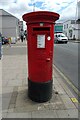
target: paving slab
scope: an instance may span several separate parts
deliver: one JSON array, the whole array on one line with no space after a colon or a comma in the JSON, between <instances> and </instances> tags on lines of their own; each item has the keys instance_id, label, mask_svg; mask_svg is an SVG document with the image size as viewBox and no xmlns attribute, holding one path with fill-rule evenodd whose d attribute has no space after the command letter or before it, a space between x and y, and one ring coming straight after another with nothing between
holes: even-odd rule
<instances>
[{"instance_id":1,"label":"paving slab","mask_svg":"<svg viewBox=\"0 0 80 120\"><path fill-rule=\"evenodd\" d=\"M51 110L46 110L44 111L33 111L32 114L32 118L58 118L57 114L55 110L49 111Z\"/></svg>"},{"instance_id":2,"label":"paving slab","mask_svg":"<svg viewBox=\"0 0 80 120\"><path fill-rule=\"evenodd\" d=\"M78 113L77 109L71 109L67 110L58 110L56 111L58 116L58 118L78 118Z\"/></svg>"},{"instance_id":3,"label":"paving slab","mask_svg":"<svg viewBox=\"0 0 80 120\"><path fill-rule=\"evenodd\" d=\"M61 96L62 100L64 103L67 109L72 109L70 108L76 109L76 107L71 100L68 95L61 95L60 98Z\"/></svg>"},{"instance_id":4,"label":"paving slab","mask_svg":"<svg viewBox=\"0 0 80 120\"><path fill-rule=\"evenodd\" d=\"M9 112L11 113L7 113L7 117L5 118L31 118L31 113L25 112L27 113L13 113Z\"/></svg>"}]
</instances>

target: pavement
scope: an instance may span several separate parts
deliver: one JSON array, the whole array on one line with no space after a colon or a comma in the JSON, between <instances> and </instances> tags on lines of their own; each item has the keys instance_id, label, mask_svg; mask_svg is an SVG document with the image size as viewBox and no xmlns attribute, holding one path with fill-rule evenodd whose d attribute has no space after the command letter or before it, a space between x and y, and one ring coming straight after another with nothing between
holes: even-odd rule
<instances>
[{"instance_id":1,"label":"pavement","mask_svg":"<svg viewBox=\"0 0 80 120\"><path fill-rule=\"evenodd\" d=\"M69 42L80 43L80 39L78 40L69 40Z\"/></svg>"},{"instance_id":2,"label":"pavement","mask_svg":"<svg viewBox=\"0 0 80 120\"><path fill-rule=\"evenodd\" d=\"M38 103L34 102L29 99L27 94L28 88L28 84L27 80L28 76L27 69L27 50L25 54L13 54L12 56L8 54L4 55L4 51L3 54L2 60L0 60L0 78L1 76L0 83L0 101L1 101L2 98L2 102L0 102L0 104L0 111L2 106L2 114L0 114L1 117L2 115L2 118L78 118L78 101L73 94L65 82L64 77L60 74L55 65L53 65L53 94L51 100L47 101L49 102L42 103ZM26 46L26 42L20 43L22 42L17 42L16 45L12 45L11 47L7 46L3 46L7 48L7 51L13 48L15 49L16 47L21 48L27 47Z\"/></svg>"}]
</instances>

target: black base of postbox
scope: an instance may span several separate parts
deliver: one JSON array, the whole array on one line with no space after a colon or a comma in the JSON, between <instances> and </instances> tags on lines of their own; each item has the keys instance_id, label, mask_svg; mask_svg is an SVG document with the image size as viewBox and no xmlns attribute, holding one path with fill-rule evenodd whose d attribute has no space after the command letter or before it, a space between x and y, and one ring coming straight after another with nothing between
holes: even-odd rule
<instances>
[{"instance_id":1,"label":"black base of postbox","mask_svg":"<svg viewBox=\"0 0 80 120\"><path fill-rule=\"evenodd\" d=\"M53 81L54 80L51 80L47 82L40 83L36 82L34 82L28 79L28 95L31 100L37 102L41 103L42 102L46 102L50 100L52 96L52 89L53 83L52 85Z\"/></svg>"}]
</instances>

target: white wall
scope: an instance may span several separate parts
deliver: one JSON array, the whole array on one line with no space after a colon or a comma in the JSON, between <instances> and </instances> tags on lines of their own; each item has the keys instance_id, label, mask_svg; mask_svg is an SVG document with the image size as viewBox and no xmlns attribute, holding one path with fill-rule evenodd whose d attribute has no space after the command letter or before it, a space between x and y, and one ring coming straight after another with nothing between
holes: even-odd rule
<instances>
[{"instance_id":1,"label":"white wall","mask_svg":"<svg viewBox=\"0 0 80 120\"><path fill-rule=\"evenodd\" d=\"M16 37L16 39L18 35L16 34L19 34L15 31L19 31L15 29L19 29L17 27L17 19L15 17L7 16L3 16L2 19L2 30L3 36L10 37Z\"/></svg>"},{"instance_id":2,"label":"white wall","mask_svg":"<svg viewBox=\"0 0 80 120\"><path fill-rule=\"evenodd\" d=\"M69 39L73 39L75 35L76 40L77 39L80 39L80 29L79 31L80 27L80 24L71 24L71 21L65 21L67 22L63 23L63 30L64 34L66 34ZM69 31L72 31L72 38L70 35ZM65 24L65 28L64 30L64 26ZM68 24L68 28L67 26Z\"/></svg>"},{"instance_id":3,"label":"white wall","mask_svg":"<svg viewBox=\"0 0 80 120\"><path fill-rule=\"evenodd\" d=\"M4 36L9 37L13 37L17 38L19 36L19 32L18 19L7 12L1 9L0 10L0 31L3 35Z\"/></svg>"},{"instance_id":4,"label":"white wall","mask_svg":"<svg viewBox=\"0 0 80 120\"><path fill-rule=\"evenodd\" d=\"M75 28L74 30L73 28L73 35L75 35L76 39L80 39L80 24L75 24L71 26Z\"/></svg>"},{"instance_id":5,"label":"white wall","mask_svg":"<svg viewBox=\"0 0 80 120\"><path fill-rule=\"evenodd\" d=\"M2 18L2 30L3 36L9 37L14 36L15 36L16 31L15 33L16 26L15 21L16 20L12 17L4 16Z\"/></svg>"},{"instance_id":6,"label":"white wall","mask_svg":"<svg viewBox=\"0 0 80 120\"><path fill-rule=\"evenodd\" d=\"M80 19L80 0L78 3L78 19Z\"/></svg>"},{"instance_id":7,"label":"white wall","mask_svg":"<svg viewBox=\"0 0 80 120\"><path fill-rule=\"evenodd\" d=\"M80 41L80 24L78 24L78 38Z\"/></svg>"},{"instance_id":8,"label":"white wall","mask_svg":"<svg viewBox=\"0 0 80 120\"><path fill-rule=\"evenodd\" d=\"M71 26L71 21L67 21L63 23L63 31L68 38L69 35L69 28L71 27L70 24ZM64 27L65 25L65 29Z\"/></svg>"},{"instance_id":9,"label":"white wall","mask_svg":"<svg viewBox=\"0 0 80 120\"><path fill-rule=\"evenodd\" d=\"M0 31L2 34L2 10L0 10Z\"/></svg>"},{"instance_id":10,"label":"white wall","mask_svg":"<svg viewBox=\"0 0 80 120\"><path fill-rule=\"evenodd\" d=\"M2 33L2 17L0 15L0 33Z\"/></svg>"}]
</instances>

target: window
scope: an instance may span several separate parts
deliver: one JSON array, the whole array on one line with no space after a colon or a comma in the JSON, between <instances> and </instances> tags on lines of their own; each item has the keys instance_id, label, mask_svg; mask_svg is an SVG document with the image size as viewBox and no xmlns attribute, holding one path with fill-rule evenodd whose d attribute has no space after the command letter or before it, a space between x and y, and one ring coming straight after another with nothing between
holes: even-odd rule
<instances>
[{"instance_id":1,"label":"window","mask_svg":"<svg viewBox=\"0 0 80 120\"><path fill-rule=\"evenodd\" d=\"M69 36L72 37L72 30L69 30Z\"/></svg>"},{"instance_id":2,"label":"window","mask_svg":"<svg viewBox=\"0 0 80 120\"><path fill-rule=\"evenodd\" d=\"M64 24L64 28L65 30L65 26Z\"/></svg>"}]
</instances>

